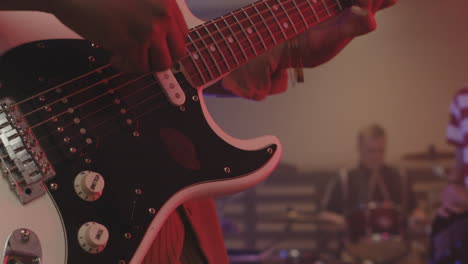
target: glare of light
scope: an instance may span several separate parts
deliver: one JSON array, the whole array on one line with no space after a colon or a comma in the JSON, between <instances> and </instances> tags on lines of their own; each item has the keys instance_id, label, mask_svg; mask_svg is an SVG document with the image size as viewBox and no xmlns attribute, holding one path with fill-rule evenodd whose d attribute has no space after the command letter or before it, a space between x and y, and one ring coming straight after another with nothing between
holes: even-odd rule
<instances>
[{"instance_id":1,"label":"glare of light","mask_svg":"<svg viewBox=\"0 0 468 264\"><path fill-rule=\"evenodd\" d=\"M301 255L300 254L299 250L295 249L292 249L290 252L291 257L296 258L297 258Z\"/></svg>"}]
</instances>

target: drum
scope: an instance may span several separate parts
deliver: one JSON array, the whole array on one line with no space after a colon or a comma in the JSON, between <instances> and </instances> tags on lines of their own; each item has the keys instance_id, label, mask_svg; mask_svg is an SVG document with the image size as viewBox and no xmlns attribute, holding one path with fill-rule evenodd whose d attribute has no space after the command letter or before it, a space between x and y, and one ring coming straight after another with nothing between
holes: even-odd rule
<instances>
[{"instance_id":1,"label":"drum","mask_svg":"<svg viewBox=\"0 0 468 264\"><path fill-rule=\"evenodd\" d=\"M347 238L345 242L345 248L346 254L352 258L361 262L369 262L377 264L394 263L403 258L408 254L410 247L410 243L405 237L405 230L406 226L403 223L400 211L394 206L389 203L370 203L369 205L358 210L351 212L347 217Z\"/></svg>"}]
</instances>

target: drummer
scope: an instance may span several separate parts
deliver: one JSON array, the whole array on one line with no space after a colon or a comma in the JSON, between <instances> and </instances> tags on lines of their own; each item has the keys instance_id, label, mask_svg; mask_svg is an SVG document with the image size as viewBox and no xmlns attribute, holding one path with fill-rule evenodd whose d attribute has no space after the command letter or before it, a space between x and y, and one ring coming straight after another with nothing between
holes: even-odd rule
<instances>
[{"instance_id":1,"label":"drummer","mask_svg":"<svg viewBox=\"0 0 468 264\"><path fill-rule=\"evenodd\" d=\"M322 205L325 212L321 214L325 217L330 217L334 220L344 222L339 216L344 216L352 212L362 208L372 202L391 204L400 208L402 217L408 221L410 229L416 229L421 227L420 223L425 221L426 218L423 211L416 208L416 202L414 193L409 180L397 169L386 164L385 161L385 156L387 145L387 136L385 130L380 125L374 124L362 129L358 134L357 143L359 158L359 162L356 168L348 171L341 171L339 177L333 180L325 194Z\"/></svg>"}]
</instances>

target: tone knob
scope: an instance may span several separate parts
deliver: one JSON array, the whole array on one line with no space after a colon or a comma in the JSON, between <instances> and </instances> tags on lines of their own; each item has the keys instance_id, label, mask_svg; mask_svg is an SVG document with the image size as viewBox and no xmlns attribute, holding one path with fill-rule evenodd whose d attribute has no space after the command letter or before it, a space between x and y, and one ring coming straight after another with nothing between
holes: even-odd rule
<instances>
[{"instance_id":1,"label":"tone knob","mask_svg":"<svg viewBox=\"0 0 468 264\"><path fill-rule=\"evenodd\" d=\"M102 252L105 248L108 242L109 238L109 233L108 229L104 226L98 223L94 222L88 222L81 226L78 232L78 239L79 243L83 250L87 252L92 254L96 254Z\"/></svg>"},{"instance_id":2,"label":"tone knob","mask_svg":"<svg viewBox=\"0 0 468 264\"><path fill-rule=\"evenodd\" d=\"M103 176L98 173L90 171L81 171L76 177L74 183L74 187L77 194L80 198L86 201L95 201L101 197L105 186L105 182Z\"/></svg>"}]
</instances>

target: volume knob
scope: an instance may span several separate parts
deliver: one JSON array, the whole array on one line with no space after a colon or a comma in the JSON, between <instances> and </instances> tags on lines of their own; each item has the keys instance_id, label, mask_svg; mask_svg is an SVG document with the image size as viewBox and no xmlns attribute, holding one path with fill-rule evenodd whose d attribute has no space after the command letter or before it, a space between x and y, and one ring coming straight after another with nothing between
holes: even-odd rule
<instances>
[{"instance_id":1,"label":"volume knob","mask_svg":"<svg viewBox=\"0 0 468 264\"><path fill-rule=\"evenodd\" d=\"M96 254L102 252L105 248L108 242L109 238L109 233L108 229L104 226L98 223L94 222L88 222L81 226L78 232L78 239L79 243L83 250L87 252L92 254Z\"/></svg>"},{"instance_id":2,"label":"volume knob","mask_svg":"<svg viewBox=\"0 0 468 264\"><path fill-rule=\"evenodd\" d=\"M91 171L83 171L77 175L74 182L74 187L77 194L80 198L86 201L95 201L101 197L105 186L105 182L103 176L98 173Z\"/></svg>"}]
</instances>

